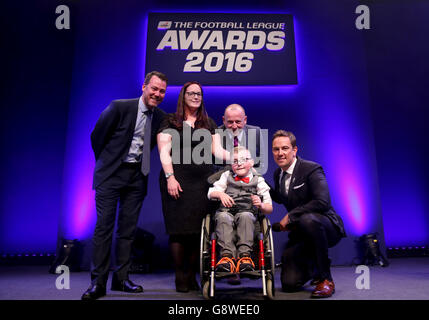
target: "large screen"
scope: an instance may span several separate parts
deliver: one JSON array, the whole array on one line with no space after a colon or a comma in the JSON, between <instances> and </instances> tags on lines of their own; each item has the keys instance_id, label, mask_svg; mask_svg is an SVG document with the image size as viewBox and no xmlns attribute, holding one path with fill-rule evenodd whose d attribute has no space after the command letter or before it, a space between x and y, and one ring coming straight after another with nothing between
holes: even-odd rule
<instances>
[{"instance_id":1,"label":"large screen","mask_svg":"<svg viewBox=\"0 0 429 320\"><path fill-rule=\"evenodd\" d=\"M149 13L147 32L146 61L145 69L168 72L169 84L176 85L183 85L189 78L191 73L193 79L207 85L284 85L297 84L297 74L293 20L293 16L289 14L249 14L215 13Z\"/></svg>"}]
</instances>

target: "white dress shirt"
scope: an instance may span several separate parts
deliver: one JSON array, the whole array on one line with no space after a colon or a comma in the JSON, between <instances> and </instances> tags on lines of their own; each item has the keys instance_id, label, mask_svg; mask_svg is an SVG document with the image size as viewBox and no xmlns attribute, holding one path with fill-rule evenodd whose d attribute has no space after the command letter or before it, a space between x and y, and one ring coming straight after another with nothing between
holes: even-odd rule
<instances>
[{"instance_id":1,"label":"white dress shirt","mask_svg":"<svg viewBox=\"0 0 429 320\"><path fill-rule=\"evenodd\" d=\"M266 183L263 177L259 176L258 175L257 188L257 195L261 197L262 197L262 202L265 203L272 205L272 202L271 197L269 192L270 188ZM213 184L213 187L209 188L208 194L208 198L211 199L211 193L214 191L226 192L225 191L227 187L227 180L232 171L229 170L224 172L218 180ZM248 175L245 177L249 177L250 182L253 178L253 173L250 171ZM244 182L240 181L242 182L240 183L246 183Z\"/></svg>"},{"instance_id":2,"label":"white dress shirt","mask_svg":"<svg viewBox=\"0 0 429 320\"><path fill-rule=\"evenodd\" d=\"M279 185L281 182L282 178L284 174L288 174L285 180L285 186L286 194L288 194L289 186L290 188L291 178L297 161L296 156L290 167L285 171L282 170L280 175L279 176Z\"/></svg>"},{"instance_id":3,"label":"white dress shirt","mask_svg":"<svg viewBox=\"0 0 429 320\"><path fill-rule=\"evenodd\" d=\"M138 109L136 123L133 136L129 150L128 154L124 161L133 163L141 161L141 157L143 150L144 138L144 130L147 118L146 114L143 113L148 110L143 101L141 96L139 100Z\"/></svg>"}]
</instances>

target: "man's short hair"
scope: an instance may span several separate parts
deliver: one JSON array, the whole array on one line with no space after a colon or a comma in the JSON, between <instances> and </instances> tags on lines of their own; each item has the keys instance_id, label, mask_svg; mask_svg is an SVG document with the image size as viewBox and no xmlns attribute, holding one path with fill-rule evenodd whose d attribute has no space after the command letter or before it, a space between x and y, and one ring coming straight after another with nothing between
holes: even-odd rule
<instances>
[{"instance_id":1,"label":"man's short hair","mask_svg":"<svg viewBox=\"0 0 429 320\"><path fill-rule=\"evenodd\" d=\"M242 111L244 115L246 115L245 112L244 108L241 105L237 104L233 103L235 104L232 104L228 105L225 109L224 114L224 116L227 111L235 110L239 110Z\"/></svg>"},{"instance_id":2,"label":"man's short hair","mask_svg":"<svg viewBox=\"0 0 429 320\"><path fill-rule=\"evenodd\" d=\"M250 152L247 148L246 148L243 146L236 146L238 147L234 147L233 150L233 154L236 154L242 152L247 152L251 157Z\"/></svg>"},{"instance_id":3,"label":"man's short hair","mask_svg":"<svg viewBox=\"0 0 429 320\"><path fill-rule=\"evenodd\" d=\"M275 132L272 138L272 143L276 138L281 137L288 137L291 143L292 147L296 148L296 138L294 134L292 132L283 130L279 130Z\"/></svg>"},{"instance_id":4,"label":"man's short hair","mask_svg":"<svg viewBox=\"0 0 429 320\"><path fill-rule=\"evenodd\" d=\"M167 83L168 83L168 79L166 75L160 72L156 71L153 71L146 74L144 81L144 85L148 85L150 81L153 76L157 76L159 78L163 81Z\"/></svg>"}]
</instances>

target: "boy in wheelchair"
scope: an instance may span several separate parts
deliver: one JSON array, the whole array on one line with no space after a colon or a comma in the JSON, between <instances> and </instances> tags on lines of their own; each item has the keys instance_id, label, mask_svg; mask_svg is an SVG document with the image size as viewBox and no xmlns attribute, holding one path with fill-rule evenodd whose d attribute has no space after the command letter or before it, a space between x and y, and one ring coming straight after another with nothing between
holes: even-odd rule
<instances>
[{"instance_id":1,"label":"boy in wheelchair","mask_svg":"<svg viewBox=\"0 0 429 320\"><path fill-rule=\"evenodd\" d=\"M255 223L258 211L264 214L270 214L273 210L271 198L269 192L270 187L266 183L263 177L257 174L253 168L254 162L251 157L250 152L245 148L240 146L234 148L233 156L232 169L224 172L208 191L208 198L220 200L221 204L215 215L216 227L215 231L220 249L220 259L216 266L216 272L228 272L232 274L241 272L254 271L255 266L251 256L253 248ZM233 242L237 239L236 243Z\"/></svg>"}]
</instances>

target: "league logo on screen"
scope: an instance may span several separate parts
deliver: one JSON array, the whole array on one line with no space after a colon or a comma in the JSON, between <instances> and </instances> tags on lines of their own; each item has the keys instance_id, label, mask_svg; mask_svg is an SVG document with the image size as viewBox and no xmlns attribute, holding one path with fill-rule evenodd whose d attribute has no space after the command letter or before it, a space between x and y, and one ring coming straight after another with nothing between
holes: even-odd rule
<instances>
[{"instance_id":1,"label":"league logo on screen","mask_svg":"<svg viewBox=\"0 0 429 320\"><path fill-rule=\"evenodd\" d=\"M293 18L291 14L242 14L220 13L149 13L146 49L146 70L158 70L168 74L170 85L181 85L192 79L200 82L204 85L280 85L297 84L297 78Z\"/></svg>"},{"instance_id":2,"label":"league logo on screen","mask_svg":"<svg viewBox=\"0 0 429 320\"><path fill-rule=\"evenodd\" d=\"M171 28L172 22L170 21L159 21L158 26L158 30L163 30Z\"/></svg>"}]
</instances>

